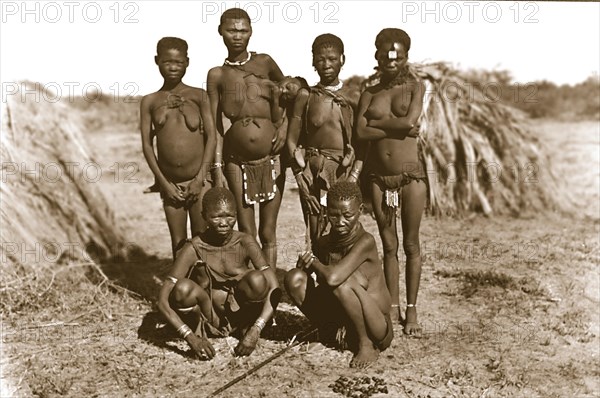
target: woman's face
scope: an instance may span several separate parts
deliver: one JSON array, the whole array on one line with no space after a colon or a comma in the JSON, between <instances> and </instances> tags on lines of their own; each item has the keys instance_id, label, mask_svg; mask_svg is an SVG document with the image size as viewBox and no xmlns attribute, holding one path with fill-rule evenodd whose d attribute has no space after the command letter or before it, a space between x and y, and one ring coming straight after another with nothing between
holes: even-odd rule
<instances>
[{"instance_id":1,"label":"woman's face","mask_svg":"<svg viewBox=\"0 0 600 398\"><path fill-rule=\"evenodd\" d=\"M252 32L250 22L242 18L238 19L226 19L223 24L218 28L223 38L224 43L229 51L241 52L245 51L248 45Z\"/></svg>"},{"instance_id":2,"label":"woman's face","mask_svg":"<svg viewBox=\"0 0 600 398\"><path fill-rule=\"evenodd\" d=\"M234 206L232 203L224 201L217 201L219 202L209 204L203 211L203 215L209 229L216 233L218 235L224 237L231 233L236 222L236 211Z\"/></svg>"},{"instance_id":3,"label":"woman's face","mask_svg":"<svg viewBox=\"0 0 600 398\"><path fill-rule=\"evenodd\" d=\"M395 76L404 68L407 63L407 52L402 44L397 42L383 42L377 49L375 57L378 63L379 70L384 74L391 77Z\"/></svg>"},{"instance_id":4,"label":"woman's face","mask_svg":"<svg viewBox=\"0 0 600 398\"><path fill-rule=\"evenodd\" d=\"M189 63L188 57L178 49L168 49L155 57L155 61L159 68L161 74L166 81L181 81L186 72L186 69Z\"/></svg>"},{"instance_id":5,"label":"woman's face","mask_svg":"<svg viewBox=\"0 0 600 398\"><path fill-rule=\"evenodd\" d=\"M344 62L343 56L339 50L331 46L321 46L313 55L313 65L317 71L323 84L328 84L333 83L337 79Z\"/></svg>"}]
</instances>

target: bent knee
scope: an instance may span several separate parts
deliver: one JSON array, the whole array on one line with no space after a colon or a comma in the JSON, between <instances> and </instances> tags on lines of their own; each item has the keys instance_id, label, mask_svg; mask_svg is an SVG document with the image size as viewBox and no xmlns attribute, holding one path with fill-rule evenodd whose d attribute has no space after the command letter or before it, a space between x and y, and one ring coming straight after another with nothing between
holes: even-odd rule
<instances>
[{"instance_id":1,"label":"bent knee","mask_svg":"<svg viewBox=\"0 0 600 398\"><path fill-rule=\"evenodd\" d=\"M291 270L287 272L284 278L284 286L288 294L292 299L297 306L301 306L304 301L308 280L308 276L305 272L301 270L296 268Z\"/></svg>"},{"instance_id":2,"label":"bent knee","mask_svg":"<svg viewBox=\"0 0 600 398\"><path fill-rule=\"evenodd\" d=\"M269 285L267 280L262 272L257 270L251 270L239 281L238 288L242 296L241 298L251 302L261 302L266 298L269 290Z\"/></svg>"},{"instance_id":3,"label":"bent knee","mask_svg":"<svg viewBox=\"0 0 600 398\"><path fill-rule=\"evenodd\" d=\"M193 302L193 295L195 294L195 290L198 286L196 283L189 279L185 278L180 278L177 282L171 292L170 297L170 301L172 304L176 304L180 306L186 306Z\"/></svg>"},{"instance_id":4,"label":"bent knee","mask_svg":"<svg viewBox=\"0 0 600 398\"><path fill-rule=\"evenodd\" d=\"M297 289L306 284L307 278L308 277L306 273L300 269L296 268L292 269L285 274L284 281L284 285L287 292L289 293L294 290Z\"/></svg>"}]
</instances>

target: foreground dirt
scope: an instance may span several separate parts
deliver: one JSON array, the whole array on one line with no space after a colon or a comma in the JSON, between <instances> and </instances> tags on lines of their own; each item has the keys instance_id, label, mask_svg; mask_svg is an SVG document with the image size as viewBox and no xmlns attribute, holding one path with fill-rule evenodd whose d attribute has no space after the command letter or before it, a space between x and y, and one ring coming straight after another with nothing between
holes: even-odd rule
<instances>
[{"instance_id":1,"label":"foreground dirt","mask_svg":"<svg viewBox=\"0 0 600 398\"><path fill-rule=\"evenodd\" d=\"M540 214L519 218L478 216L460 220L423 219L421 238L424 261L418 312L425 334L419 339L404 337L397 326L392 346L381 354L379 362L362 372L348 368L351 354L316 345L301 344L220 395L224 397L338 397L328 386L341 376L376 376L384 378L390 394L375 395L398 397L493 397L516 396L541 397L591 397L600 395L599 246L599 123L545 123L534 127L552 150L555 172L564 177L565 186L580 212L575 218L556 214ZM103 269L113 282L140 295L131 295L115 289L100 288L84 297L81 291L95 285L70 286L68 278L57 278L54 287L59 291L47 307L11 320L4 331L5 350L18 381L14 395L55 396L205 396L284 347L294 335L310 326L300 314L284 301L277 316L277 322L250 358L234 358L230 349L238 342L232 338L215 340L217 358L205 363L191 358L186 344L160 323L153 301L170 261L168 232L158 195L142 195L141 191L153 181L141 154L138 133L112 130L90 134L90 142L105 173L102 183L115 206L119 222L126 224L131 242L141 246L150 257L124 263L104 264ZM289 183L279 218L279 274L293 267L298 252L302 247L304 234L297 194ZM374 220L366 214L362 219L366 229L378 237Z\"/></svg>"}]
</instances>

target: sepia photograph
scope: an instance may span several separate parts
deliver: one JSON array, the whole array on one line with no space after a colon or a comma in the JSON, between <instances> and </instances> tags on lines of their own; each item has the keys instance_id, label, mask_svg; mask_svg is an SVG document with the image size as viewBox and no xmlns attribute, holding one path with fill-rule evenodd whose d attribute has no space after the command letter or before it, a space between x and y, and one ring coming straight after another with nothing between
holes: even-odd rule
<instances>
[{"instance_id":1,"label":"sepia photograph","mask_svg":"<svg viewBox=\"0 0 600 398\"><path fill-rule=\"evenodd\" d=\"M149 1L0 1L0 258L0 397L7 397L420 397L600 397L600 2L551 1Z\"/></svg>"}]
</instances>

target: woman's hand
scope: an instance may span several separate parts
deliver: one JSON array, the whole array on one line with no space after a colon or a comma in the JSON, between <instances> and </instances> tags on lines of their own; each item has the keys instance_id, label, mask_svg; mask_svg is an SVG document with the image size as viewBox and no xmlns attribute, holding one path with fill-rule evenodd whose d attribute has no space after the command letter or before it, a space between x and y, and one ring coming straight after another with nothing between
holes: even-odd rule
<instances>
[{"instance_id":1,"label":"woman's hand","mask_svg":"<svg viewBox=\"0 0 600 398\"><path fill-rule=\"evenodd\" d=\"M248 329L246 333L239 342L237 346L235 347L234 352L237 356L247 356L251 354L254 350L256 346L260 336L260 331L257 327L253 325Z\"/></svg>"},{"instance_id":2,"label":"woman's hand","mask_svg":"<svg viewBox=\"0 0 600 398\"><path fill-rule=\"evenodd\" d=\"M350 144L346 144L346 148L344 157L342 160L341 164L343 167L347 167L353 164L353 163L355 159L355 153L354 149Z\"/></svg>"},{"instance_id":3,"label":"woman's hand","mask_svg":"<svg viewBox=\"0 0 600 398\"><path fill-rule=\"evenodd\" d=\"M300 253L296 264L296 268L299 268L308 272L312 264L316 259L314 255L311 251L307 251L303 253Z\"/></svg>"},{"instance_id":4,"label":"woman's hand","mask_svg":"<svg viewBox=\"0 0 600 398\"><path fill-rule=\"evenodd\" d=\"M186 202L190 202L191 203L196 201L199 197L201 193L203 185L203 182L197 179L193 179L184 191L183 194L184 199L185 198Z\"/></svg>"},{"instance_id":5,"label":"woman's hand","mask_svg":"<svg viewBox=\"0 0 600 398\"><path fill-rule=\"evenodd\" d=\"M191 332L185 339L196 355L201 360L204 356L211 360L215 355L215 350L211 344L206 338L198 336Z\"/></svg>"},{"instance_id":6,"label":"woman's hand","mask_svg":"<svg viewBox=\"0 0 600 398\"><path fill-rule=\"evenodd\" d=\"M312 215L319 214L321 210L321 206L317 198L310 194L307 183L301 174L296 178L298 185L300 196L308 208L309 213Z\"/></svg>"},{"instance_id":7,"label":"woman's hand","mask_svg":"<svg viewBox=\"0 0 600 398\"><path fill-rule=\"evenodd\" d=\"M407 134L408 138L409 137L415 138L419 136L420 132L420 127L421 127L420 123L417 123L411 128Z\"/></svg>"},{"instance_id":8,"label":"woman's hand","mask_svg":"<svg viewBox=\"0 0 600 398\"><path fill-rule=\"evenodd\" d=\"M302 153L301 147L296 147L293 152L293 157L295 161L300 169L304 170L306 166L306 162L305 161L304 156Z\"/></svg>"},{"instance_id":9,"label":"woman's hand","mask_svg":"<svg viewBox=\"0 0 600 398\"><path fill-rule=\"evenodd\" d=\"M226 187L224 174L223 173L223 168L224 167L220 166L212 169L212 176L214 184L214 187Z\"/></svg>"},{"instance_id":10,"label":"woman's hand","mask_svg":"<svg viewBox=\"0 0 600 398\"><path fill-rule=\"evenodd\" d=\"M168 181L166 185L162 185L162 191L164 196L168 201L175 202L183 202L185 199L183 191L179 189L176 185L169 181Z\"/></svg>"}]
</instances>

